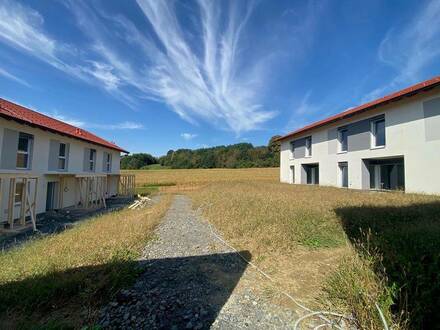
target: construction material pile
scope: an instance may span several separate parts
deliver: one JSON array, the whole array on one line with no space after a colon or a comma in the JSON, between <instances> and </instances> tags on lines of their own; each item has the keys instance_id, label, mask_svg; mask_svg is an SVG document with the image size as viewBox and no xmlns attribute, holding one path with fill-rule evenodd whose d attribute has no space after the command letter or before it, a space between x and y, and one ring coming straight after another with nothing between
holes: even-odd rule
<instances>
[{"instance_id":1,"label":"construction material pile","mask_svg":"<svg viewBox=\"0 0 440 330\"><path fill-rule=\"evenodd\" d=\"M144 208L145 207L152 201L151 198L144 196L142 196L138 195L137 198L128 208L132 210Z\"/></svg>"}]
</instances>

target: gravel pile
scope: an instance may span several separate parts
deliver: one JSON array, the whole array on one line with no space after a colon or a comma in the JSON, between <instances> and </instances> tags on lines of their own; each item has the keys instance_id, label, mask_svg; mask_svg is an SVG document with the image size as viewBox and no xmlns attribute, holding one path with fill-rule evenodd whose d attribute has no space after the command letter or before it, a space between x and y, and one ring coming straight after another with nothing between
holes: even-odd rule
<instances>
[{"instance_id":1,"label":"gravel pile","mask_svg":"<svg viewBox=\"0 0 440 330\"><path fill-rule=\"evenodd\" d=\"M261 281L259 275L242 260L237 253L225 247L211 232L211 227L192 210L190 199L184 196L176 196L166 216L156 232L157 238L146 247L140 264L145 269L136 284L128 290L122 290L113 301L102 309L100 324L103 328L116 329L245 329L291 329L298 316L295 312L272 304L265 297L258 296L251 286L256 281ZM240 254L250 256L248 252L244 251Z\"/></svg>"}]
</instances>

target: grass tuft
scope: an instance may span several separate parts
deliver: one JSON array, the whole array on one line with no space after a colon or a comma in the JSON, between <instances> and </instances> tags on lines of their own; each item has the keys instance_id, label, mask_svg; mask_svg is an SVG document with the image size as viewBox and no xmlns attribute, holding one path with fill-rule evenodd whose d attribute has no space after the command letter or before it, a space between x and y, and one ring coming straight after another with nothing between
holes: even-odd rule
<instances>
[{"instance_id":1,"label":"grass tuft","mask_svg":"<svg viewBox=\"0 0 440 330\"><path fill-rule=\"evenodd\" d=\"M76 327L93 322L99 305L122 287L132 283L138 273L138 265L137 260L146 242L151 239L153 230L167 210L171 199L165 196L160 202L147 209L137 210L124 210L92 218L64 232L28 242L21 246L1 254L0 259L0 323L9 325L10 327L25 326L29 322L50 325L62 324Z\"/></svg>"}]
</instances>

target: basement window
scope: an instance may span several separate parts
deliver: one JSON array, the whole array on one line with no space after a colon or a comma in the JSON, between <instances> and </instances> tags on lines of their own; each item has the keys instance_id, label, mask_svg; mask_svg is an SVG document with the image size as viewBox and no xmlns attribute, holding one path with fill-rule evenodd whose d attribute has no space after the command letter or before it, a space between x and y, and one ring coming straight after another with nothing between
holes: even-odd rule
<instances>
[{"instance_id":1,"label":"basement window","mask_svg":"<svg viewBox=\"0 0 440 330\"><path fill-rule=\"evenodd\" d=\"M58 163L58 169L62 170L66 169L66 144L62 143L60 143L59 146Z\"/></svg>"}]
</instances>

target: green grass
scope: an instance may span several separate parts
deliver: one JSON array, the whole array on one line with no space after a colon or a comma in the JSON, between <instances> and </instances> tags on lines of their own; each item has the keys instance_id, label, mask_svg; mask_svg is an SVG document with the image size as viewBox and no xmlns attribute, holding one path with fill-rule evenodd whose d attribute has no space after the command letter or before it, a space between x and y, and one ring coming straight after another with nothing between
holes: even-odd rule
<instances>
[{"instance_id":1,"label":"green grass","mask_svg":"<svg viewBox=\"0 0 440 330\"><path fill-rule=\"evenodd\" d=\"M153 230L169 207L169 198L164 196L161 202L147 209L131 211L124 210L93 218L78 225L72 229L40 239L33 240L0 255L0 323L9 328L24 327L40 325L44 327L61 324L62 328L71 327L76 328L93 323L99 306L121 288L133 282L138 273L137 259L146 243L152 236Z\"/></svg>"},{"instance_id":2,"label":"green grass","mask_svg":"<svg viewBox=\"0 0 440 330\"><path fill-rule=\"evenodd\" d=\"M160 164L150 164L152 165L147 165L142 167L140 170L158 170L169 169L171 168L167 166L163 166Z\"/></svg>"},{"instance_id":3,"label":"green grass","mask_svg":"<svg viewBox=\"0 0 440 330\"><path fill-rule=\"evenodd\" d=\"M158 192L161 186L162 187L175 186L176 184L172 182L161 182L159 183L155 183L145 184L141 186L137 186L136 189L136 193L142 196L149 196L153 194Z\"/></svg>"}]
</instances>

